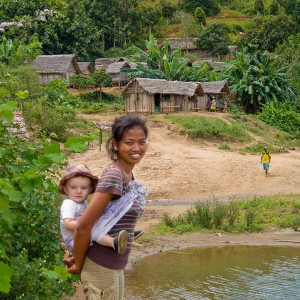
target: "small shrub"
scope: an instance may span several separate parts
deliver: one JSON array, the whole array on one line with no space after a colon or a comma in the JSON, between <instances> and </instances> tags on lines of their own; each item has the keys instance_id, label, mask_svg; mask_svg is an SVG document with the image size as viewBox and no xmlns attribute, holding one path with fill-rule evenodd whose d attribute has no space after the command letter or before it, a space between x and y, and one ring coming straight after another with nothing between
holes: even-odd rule
<instances>
[{"instance_id":1,"label":"small shrub","mask_svg":"<svg viewBox=\"0 0 300 300\"><path fill-rule=\"evenodd\" d=\"M226 205L218 203L217 203L213 210L212 214L213 216L213 222L216 228L221 228L222 225L225 218L227 214L227 210Z\"/></svg>"},{"instance_id":2,"label":"small shrub","mask_svg":"<svg viewBox=\"0 0 300 300\"><path fill-rule=\"evenodd\" d=\"M291 225L294 230L295 231L299 231L300 229L300 218L298 215L295 219L294 217L294 220L293 220Z\"/></svg>"},{"instance_id":3,"label":"small shrub","mask_svg":"<svg viewBox=\"0 0 300 300\"><path fill-rule=\"evenodd\" d=\"M209 205L208 203L206 204L197 204L195 208L196 209L195 216L195 220L200 227L208 229L211 229L212 225L212 220L213 216Z\"/></svg>"},{"instance_id":4,"label":"small shrub","mask_svg":"<svg viewBox=\"0 0 300 300\"><path fill-rule=\"evenodd\" d=\"M222 143L218 145L218 148L221 150L230 150L230 146L229 145L225 143Z\"/></svg>"},{"instance_id":5,"label":"small shrub","mask_svg":"<svg viewBox=\"0 0 300 300\"><path fill-rule=\"evenodd\" d=\"M245 215L246 223L246 227L249 231L253 231L252 230L255 220L256 216L256 212L255 211L253 208L250 208L246 210Z\"/></svg>"},{"instance_id":6,"label":"small shrub","mask_svg":"<svg viewBox=\"0 0 300 300\"><path fill-rule=\"evenodd\" d=\"M172 219L168 213L164 213L163 215L162 222L164 224L167 226L172 227L174 227L174 223Z\"/></svg>"},{"instance_id":7,"label":"small shrub","mask_svg":"<svg viewBox=\"0 0 300 300\"><path fill-rule=\"evenodd\" d=\"M228 205L227 213L228 223L230 227L234 227L236 221L240 213L237 204L236 204L232 202Z\"/></svg>"}]
</instances>

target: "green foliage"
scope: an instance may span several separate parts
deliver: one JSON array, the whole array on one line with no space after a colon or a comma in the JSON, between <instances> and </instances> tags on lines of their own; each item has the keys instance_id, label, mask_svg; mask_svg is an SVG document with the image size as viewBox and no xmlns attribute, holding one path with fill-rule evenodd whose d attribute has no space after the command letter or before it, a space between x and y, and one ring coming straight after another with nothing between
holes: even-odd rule
<instances>
[{"instance_id":1,"label":"green foliage","mask_svg":"<svg viewBox=\"0 0 300 300\"><path fill-rule=\"evenodd\" d=\"M225 55L229 53L229 38L230 28L229 26L225 24L220 22L216 22L207 26L200 34L198 37L197 42L197 47L200 49L209 53L214 57L217 57L221 55Z\"/></svg>"},{"instance_id":2,"label":"green foliage","mask_svg":"<svg viewBox=\"0 0 300 300\"><path fill-rule=\"evenodd\" d=\"M300 22L300 1L298 0L287 0L283 2L283 5L285 9L285 12L292 17L293 21L295 21L299 26Z\"/></svg>"},{"instance_id":3,"label":"green foliage","mask_svg":"<svg viewBox=\"0 0 300 300\"><path fill-rule=\"evenodd\" d=\"M249 141L252 139L247 132L238 124L226 124L223 120L212 118L198 116L194 116L187 118L183 116L169 116L171 115L163 117L168 121L184 129L189 136L194 139L199 138L216 138L220 139L224 141L229 141L233 142L238 141Z\"/></svg>"},{"instance_id":4,"label":"green foliage","mask_svg":"<svg viewBox=\"0 0 300 300\"><path fill-rule=\"evenodd\" d=\"M280 5L277 0L273 0L270 5L269 8L269 12L271 15L275 15L279 14L280 9Z\"/></svg>"},{"instance_id":5,"label":"green foliage","mask_svg":"<svg viewBox=\"0 0 300 300\"><path fill-rule=\"evenodd\" d=\"M11 259L11 265L14 271L11 281L11 289L8 298L2 298L5 299L33 299L37 300L42 299L47 299L51 300L60 299L65 295L75 291L70 281L64 280L59 280L59 278L51 278L45 271L51 264L41 257L36 257L30 260L26 250L21 249L16 256ZM60 250L60 255L63 255Z\"/></svg>"},{"instance_id":6,"label":"green foliage","mask_svg":"<svg viewBox=\"0 0 300 300\"><path fill-rule=\"evenodd\" d=\"M87 142L91 140L89 137L83 137L79 138L73 137L68 137L67 141L64 144L64 145L69 151L73 152L82 153L86 151L88 147L88 143ZM94 140L95 136L93 134L92 140Z\"/></svg>"},{"instance_id":7,"label":"green foliage","mask_svg":"<svg viewBox=\"0 0 300 300\"><path fill-rule=\"evenodd\" d=\"M67 102L70 97L70 95L67 91L67 83L58 78L49 82L45 88L44 93L44 101L47 106L55 106L63 104Z\"/></svg>"},{"instance_id":8,"label":"green foliage","mask_svg":"<svg viewBox=\"0 0 300 300\"><path fill-rule=\"evenodd\" d=\"M13 273L13 269L6 264L0 261L0 274L2 274L2 276L0 276L0 296L2 291L2 293L8 293L11 287L10 283L10 279L11 279Z\"/></svg>"},{"instance_id":9,"label":"green foliage","mask_svg":"<svg viewBox=\"0 0 300 300\"><path fill-rule=\"evenodd\" d=\"M35 57L41 54L41 44L36 37L33 35L30 41L26 44L23 43L16 39L14 40L8 39L4 36L0 45L0 62L2 62L13 67L15 67L27 62L27 63L33 61Z\"/></svg>"},{"instance_id":10,"label":"green foliage","mask_svg":"<svg viewBox=\"0 0 300 300\"><path fill-rule=\"evenodd\" d=\"M107 94L102 92L102 97L100 101L99 97L100 99L99 93L97 90L96 92L92 92L82 95L81 94L82 99L77 107L79 108L81 112L88 114L99 113L118 113L123 114L125 110L124 101L124 100L117 96L112 94Z\"/></svg>"},{"instance_id":11,"label":"green foliage","mask_svg":"<svg viewBox=\"0 0 300 300\"><path fill-rule=\"evenodd\" d=\"M254 13L258 15L261 14L265 13L264 12L264 5L263 0L254 0Z\"/></svg>"},{"instance_id":12,"label":"green foliage","mask_svg":"<svg viewBox=\"0 0 300 300\"><path fill-rule=\"evenodd\" d=\"M214 201L213 203L207 202L197 202L194 207L190 209L184 214L173 218L166 214L159 225L160 229L166 232L170 231L180 233L190 231L202 230L216 231L214 230L229 232L246 232L261 231L271 227L284 228L291 227L298 231L299 223L299 208L294 208L300 206L300 195L289 196L265 197L248 200L242 200L232 201L228 203L222 203Z\"/></svg>"},{"instance_id":13,"label":"green foliage","mask_svg":"<svg viewBox=\"0 0 300 300\"><path fill-rule=\"evenodd\" d=\"M91 76L79 75L75 74L70 77L70 84L73 85L74 88L81 89L92 87L94 87L95 83Z\"/></svg>"},{"instance_id":14,"label":"green foliage","mask_svg":"<svg viewBox=\"0 0 300 300\"><path fill-rule=\"evenodd\" d=\"M248 27L244 34L239 41L243 46L247 47L248 45L252 45L255 50L274 52L277 46L281 44L291 35L296 32L296 25L291 19L291 18L285 15L280 15L276 16L258 17L251 20Z\"/></svg>"},{"instance_id":15,"label":"green foliage","mask_svg":"<svg viewBox=\"0 0 300 300\"><path fill-rule=\"evenodd\" d=\"M182 56L180 47L170 54L168 52L169 40L164 40L163 44L160 48L153 35L150 35L149 41L146 43L148 51L147 52L135 46L131 47L131 48L134 53L128 58L132 61L137 64L136 69L132 69L124 70L134 77L142 77L158 79L176 80L185 81L202 81L207 78L207 73L201 68L193 64L190 68L188 65L189 61ZM140 61L146 62L148 66L146 66Z\"/></svg>"},{"instance_id":16,"label":"green foliage","mask_svg":"<svg viewBox=\"0 0 300 300\"><path fill-rule=\"evenodd\" d=\"M24 110L24 115L28 128L33 130L36 137L44 138L55 137L60 141L65 141L68 136L71 135L72 125L76 119L76 114L73 108L60 105L61 106L56 106L53 102L52 106L48 106L49 101L36 101L26 103ZM60 101L59 98L55 100Z\"/></svg>"},{"instance_id":17,"label":"green foliage","mask_svg":"<svg viewBox=\"0 0 300 300\"><path fill-rule=\"evenodd\" d=\"M294 103L289 101L281 103L271 103L264 105L261 113L259 113L257 117L261 120L274 127L289 133L297 137L300 137L300 110L296 108Z\"/></svg>"},{"instance_id":18,"label":"green foliage","mask_svg":"<svg viewBox=\"0 0 300 300\"><path fill-rule=\"evenodd\" d=\"M201 7L207 16L216 16L220 11L220 7L217 0L192 0L194 1L187 0L183 0L182 3L182 5L183 9L187 11L187 12L194 13L197 7Z\"/></svg>"},{"instance_id":19,"label":"green foliage","mask_svg":"<svg viewBox=\"0 0 300 300\"><path fill-rule=\"evenodd\" d=\"M222 150L230 150L230 146L228 144L224 143L220 143L218 146L219 149Z\"/></svg>"},{"instance_id":20,"label":"green foliage","mask_svg":"<svg viewBox=\"0 0 300 300\"><path fill-rule=\"evenodd\" d=\"M299 79L300 73L300 33L296 34L298 35L291 36L282 44L276 48L276 54L278 55L277 64L278 68L287 67L287 75L290 80L292 85L296 90L298 95L300 95L300 83Z\"/></svg>"},{"instance_id":21,"label":"green foliage","mask_svg":"<svg viewBox=\"0 0 300 300\"><path fill-rule=\"evenodd\" d=\"M198 22L203 25L206 25L205 18L206 20L206 15L202 8L201 7L197 7L195 11L195 16Z\"/></svg>"},{"instance_id":22,"label":"green foliage","mask_svg":"<svg viewBox=\"0 0 300 300\"><path fill-rule=\"evenodd\" d=\"M33 143L11 135L4 125L9 125L13 118L12 112L16 107L16 102L10 102L4 103L0 100L0 119L5 122L0 123L1 138L0 143L0 169L2 176L0 183L0 226L1 232L0 241L2 257L9 257L1 265L0 281L4 283L0 291L8 293L7 299L15 299L23 294L26 299L40 299L34 294L44 293L43 287L49 290L41 276L41 264L31 264L34 260L47 262L47 266L53 265L56 260L56 255L63 255L59 251L58 231L58 201L54 180L65 159L65 155L61 152L59 144L55 143L51 144ZM26 264L18 265L23 263L19 253L26 248ZM27 270L33 277L28 276L22 277ZM6 284L10 277L11 288ZM35 292L29 288L35 286ZM29 279L30 284L24 280ZM52 280L51 286L55 286ZM51 291L52 295L54 291L52 287ZM40 281L41 287L37 286ZM9 264L9 268L4 266ZM14 270L13 275L10 270Z\"/></svg>"},{"instance_id":23,"label":"green foliage","mask_svg":"<svg viewBox=\"0 0 300 300\"><path fill-rule=\"evenodd\" d=\"M275 62L275 57L266 52L257 51L256 53L247 52L247 49L241 49L241 52L235 54L235 59L227 64L221 75L223 79L226 79L232 91L237 93L237 102L241 104L245 112L250 113L255 113L261 111L263 105L272 102L283 102L287 99L295 99L295 96L283 69L278 69Z\"/></svg>"}]
</instances>

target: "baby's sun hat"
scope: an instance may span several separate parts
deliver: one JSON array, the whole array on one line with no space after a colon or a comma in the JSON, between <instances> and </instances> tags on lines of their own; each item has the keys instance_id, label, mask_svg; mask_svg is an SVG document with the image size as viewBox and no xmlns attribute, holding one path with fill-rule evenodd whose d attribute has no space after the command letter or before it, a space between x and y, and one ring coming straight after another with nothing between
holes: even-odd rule
<instances>
[{"instance_id":1,"label":"baby's sun hat","mask_svg":"<svg viewBox=\"0 0 300 300\"><path fill-rule=\"evenodd\" d=\"M91 194L94 193L98 182L98 177L93 175L92 174L90 170L87 166L83 164L78 164L80 165L74 165L69 167L65 170L64 175L60 181L58 185L58 189L61 194L65 194L64 187L67 181L68 180L75 177L82 176L88 177L91 178L93 188L91 192Z\"/></svg>"}]
</instances>

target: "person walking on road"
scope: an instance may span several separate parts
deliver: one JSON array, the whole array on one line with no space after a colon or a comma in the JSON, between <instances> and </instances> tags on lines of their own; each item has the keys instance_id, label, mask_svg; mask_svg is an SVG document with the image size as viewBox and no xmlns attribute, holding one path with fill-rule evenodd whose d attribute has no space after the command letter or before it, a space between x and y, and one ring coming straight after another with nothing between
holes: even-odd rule
<instances>
[{"instance_id":1,"label":"person walking on road","mask_svg":"<svg viewBox=\"0 0 300 300\"><path fill-rule=\"evenodd\" d=\"M264 147L262 152L261 153L261 162L263 166L263 170L265 171L265 175L268 176L269 165L271 161L271 157L270 153L266 147Z\"/></svg>"}]
</instances>

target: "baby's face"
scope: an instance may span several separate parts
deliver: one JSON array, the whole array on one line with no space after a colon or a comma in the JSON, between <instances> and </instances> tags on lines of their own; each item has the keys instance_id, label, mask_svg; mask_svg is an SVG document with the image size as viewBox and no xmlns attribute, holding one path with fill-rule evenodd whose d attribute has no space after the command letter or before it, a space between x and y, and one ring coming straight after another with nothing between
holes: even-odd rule
<instances>
[{"instance_id":1,"label":"baby's face","mask_svg":"<svg viewBox=\"0 0 300 300\"><path fill-rule=\"evenodd\" d=\"M65 192L68 196L68 198L78 203L80 203L84 201L90 193L92 189L91 180L91 179L87 177L77 176L79 177L74 177L68 180L65 185L64 190Z\"/></svg>"}]
</instances>

